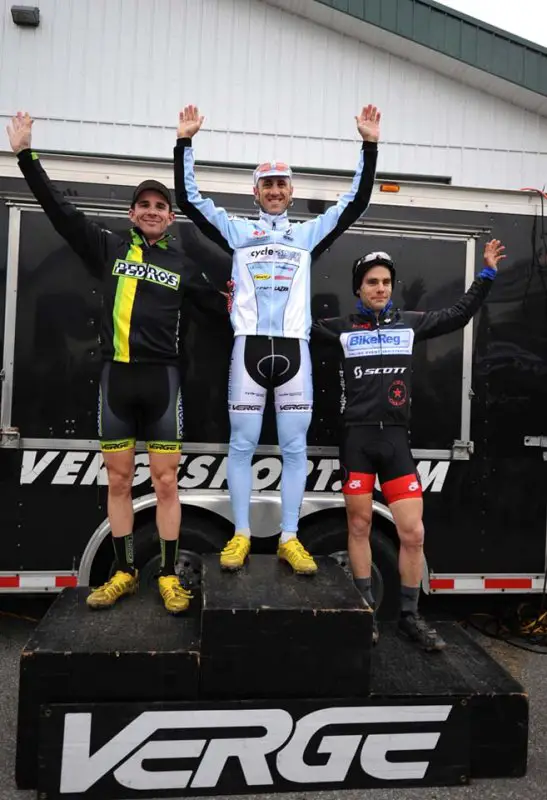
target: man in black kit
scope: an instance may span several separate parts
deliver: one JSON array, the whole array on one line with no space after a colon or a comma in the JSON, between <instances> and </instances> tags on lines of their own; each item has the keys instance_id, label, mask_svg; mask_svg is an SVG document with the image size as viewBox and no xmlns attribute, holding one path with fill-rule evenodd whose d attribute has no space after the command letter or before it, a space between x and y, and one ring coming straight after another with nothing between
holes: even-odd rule
<instances>
[{"instance_id":1,"label":"man in black kit","mask_svg":"<svg viewBox=\"0 0 547 800\"><path fill-rule=\"evenodd\" d=\"M418 612L418 600L423 569L423 505L421 485L411 453L408 431L410 418L412 351L415 342L449 333L464 327L477 312L490 291L504 248L497 239L486 243L484 251L484 267L465 294L450 308L428 312L402 311L393 307L391 298L395 277L395 266L390 256L383 252L373 252L357 260L353 266L353 293L358 297L357 312L346 317L321 320L314 326L315 332L339 341L343 356L343 428L340 456L348 524L348 551L355 583L368 603L374 608L371 579L371 559L370 536L374 485L378 474L383 495L391 510L400 541L399 566L401 581L401 615L398 623L400 631L428 651L442 650L446 643ZM378 641L378 630L375 621L373 639Z\"/></svg>"}]
</instances>

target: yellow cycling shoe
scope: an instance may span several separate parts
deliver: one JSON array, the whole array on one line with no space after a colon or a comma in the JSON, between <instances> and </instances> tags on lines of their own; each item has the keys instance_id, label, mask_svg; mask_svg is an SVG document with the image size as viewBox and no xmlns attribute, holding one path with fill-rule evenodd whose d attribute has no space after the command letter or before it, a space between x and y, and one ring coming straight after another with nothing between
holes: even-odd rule
<instances>
[{"instance_id":1,"label":"yellow cycling shoe","mask_svg":"<svg viewBox=\"0 0 547 800\"><path fill-rule=\"evenodd\" d=\"M169 575L167 576L159 576L158 583L160 594L164 602L165 609L170 613L177 614L186 610L189 606L190 600L193 596L189 591L182 586L177 575Z\"/></svg>"},{"instance_id":2,"label":"yellow cycling shoe","mask_svg":"<svg viewBox=\"0 0 547 800\"><path fill-rule=\"evenodd\" d=\"M288 562L295 572L299 574L314 574L318 568L316 563L313 558L298 539L295 537L282 544L280 540L277 552L278 559Z\"/></svg>"},{"instance_id":3,"label":"yellow cycling shoe","mask_svg":"<svg viewBox=\"0 0 547 800\"><path fill-rule=\"evenodd\" d=\"M220 564L223 569L231 570L235 570L242 567L249 553L251 545L250 538L244 535L239 534L235 534L229 541L221 552L220 559Z\"/></svg>"},{"instance_id":4,"label":"yellow cycling shoe","mask_svg":"<svg viewBox=\"0 0 547 800\"><path fill-rule=\"evenodd\" d=\"M138 589L138 571L133 574L119 570L104 584L91 592L86 599L86 604L93 609L112 607L121 596L134 594Z\"/></svg>"}]
</instances>

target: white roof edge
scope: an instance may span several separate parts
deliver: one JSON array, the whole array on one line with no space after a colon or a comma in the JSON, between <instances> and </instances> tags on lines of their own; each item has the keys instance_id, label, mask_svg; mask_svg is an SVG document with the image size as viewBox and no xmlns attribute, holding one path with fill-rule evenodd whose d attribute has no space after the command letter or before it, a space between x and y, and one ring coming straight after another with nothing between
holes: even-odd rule
<instances>
[{"instance_id":1,"label":"white roof edge","mask_svg":"<svg viewBox=\"0 0 547 800\"><path fill-rule=\"evenodd\" d=\"M425 46L317 2L313 0L264 0L270 5L278 7L354 39L361 41L378 49L384 50L390 54L436 71L452 79L499 97L519 107L547 117L547 97L472 66Z\"/></svg>"}]
</instances>

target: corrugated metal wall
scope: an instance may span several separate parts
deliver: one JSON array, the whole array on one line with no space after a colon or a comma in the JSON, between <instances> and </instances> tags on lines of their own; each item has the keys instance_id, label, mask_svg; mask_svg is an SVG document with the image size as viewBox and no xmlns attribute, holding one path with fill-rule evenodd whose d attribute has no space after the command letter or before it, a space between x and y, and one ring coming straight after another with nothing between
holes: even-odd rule
<instances>
[{"instance_id":1,"label":"corrugated metal wall","mask_svg":"<svg viewBox=\"0 0 547 800\"><path fill-rule=\"evenodd\" d=\"M39 149L170 158L178 109L187 102L197 102L206 116L206 127L196 140L197 157L202 160L253 163L275 156L303 167L350 169L355 165L357 146L354 116L362 103L375 101L385 113L379 169L391 172L450 176L456 184L505 188L543 185L547 172L547 120L413 64L257 0L38 0L42 21L38 30L20 29L11 22L11 0L0 0L0 117L4 122L16 109L28 109L36 119L34 144Z\"/></svg>"}]
</instances>

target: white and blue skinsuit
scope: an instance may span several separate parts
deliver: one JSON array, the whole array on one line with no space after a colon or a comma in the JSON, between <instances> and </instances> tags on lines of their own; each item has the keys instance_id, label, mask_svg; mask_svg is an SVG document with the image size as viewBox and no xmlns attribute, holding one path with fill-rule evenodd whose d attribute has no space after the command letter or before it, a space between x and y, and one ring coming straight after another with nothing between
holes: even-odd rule
<instances>
[{"instance_id":1,"label":"white and blue skinsuit","mask_svg":"<svg viewBox=\"0 0 547 800\"><path fill-rule=\"evenodd\" d=\"M233 255L232 276L231 318L235 339L231 361L228 403L231 427L228 461L228 479L236 531L249 528L249 510L252 487L252 459L259 439L268 388L273 388L279 444L283 458L281 485L282 531L296 533L307 474L306 438L311 419L313 400L311 365L308 342L311 329L310 264L363 214L368 206L373 188L377 156L377 143L364 141L350 191L318 217L304 222L290 223L286 212L273 216L261 211L257 219L231 217L226 211L200 195L195 179L193 150L190 138L178 139L174 153L176 198L181 211L198 226L200 231Z\"/></svg>"}]
</instances>

